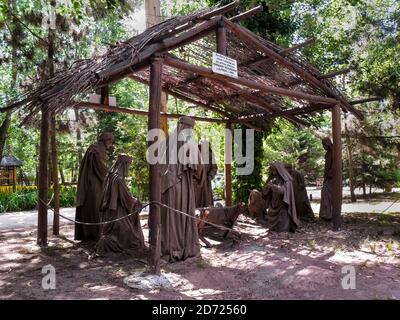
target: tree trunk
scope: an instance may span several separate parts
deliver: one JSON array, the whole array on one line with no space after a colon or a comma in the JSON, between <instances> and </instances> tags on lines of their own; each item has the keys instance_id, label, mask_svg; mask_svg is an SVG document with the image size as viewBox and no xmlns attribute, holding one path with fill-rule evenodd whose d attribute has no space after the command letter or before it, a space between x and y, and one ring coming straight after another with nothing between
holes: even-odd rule
<instances>
[{"instance_id":1,"label":"tree trunk","mask_svg":"<svg viewBox=\"0 0 400 320\"><path fill-rule=\"evenodd\" d=\"M82 161L83 156L82 153L83 153L82 149L82 145L81 132L79 126L79 122L80 116L79 109L75 108L74 110L75 114L75 120L77 121L76 138L77 152L77 156L76 171L79 172L80 165ZM74 180L73 177L71 181Z\"/></svg>"},{"instance_id":2,"label":"tree trunk","mask_svg":"<svg viewBox=\"0 0 400 320\"><path fill-rule=\"evenodd\" d=\"M59 166L59 171L61 180L61 184L64 185L66 184L64 183L66 183L64 174L63 170L61 166Z\"/></svg>"},{"instance_id":3,"label":"tree trunk","mask_svg":"<svg viewBox=\"0 0 400 320\"><path fill-rule=\"evenodd\" d=\"M7 138L8 130L10 126L11 122L11 116L12 112L10 111L8 111L2 124L0 127L0 160L3 156L3 155L5 144Z\"/></svg>"},{"instance_id":4,"label":"tree trunk","mask_svg":"<svg viewBox=\"0 0 400 320\"><path fill-rule=\"evenodd\" d=\"M11 41L12 45L11 58L12 63L11 66L11 72L12 74L10 86L10 92L15 90L17 81L17 60L18 40L14 38L19 37L18 32L11 32ZM3 157L4 149L8 134L9 126L10 128L11 120L12 110L7 111L5 118L2 123L0 129L0 159ZM8 3L12 11L14 7L15 0L12 0ZM18 23L14 17L11 18L13 27Z\"/></svg>"},{"instance_id":5,"label":"tree trunk","mask_svg":"<svg viewBox=\"0 0 400 320\"><path fill-rule=\"evenodd\" d=\"M351 198L351 202L356 202L356 198L354 190L354 185L355 187L354 181L354 177L353 160L352 153L350 136L347 128L347 124L345 122L345 135L347 148L348 156L348 163L349 179L349 183Z\"/></svg>"},{"instance_id":6,"label":"tree trunk","mask_svg":"<svg viewBox=\"0 0 400 320\"><path fill-rule=\"evenodd\" d=\"M55 114L52 114L50 122L51 128L51 147L52 169L53 191L54 195L53 208L54 212L53 217L53 235L59 235L59 223L60 201L60 189L58 175L58 158L57 154L56 131L56 121Z\"/></svg>"}]
</instances>

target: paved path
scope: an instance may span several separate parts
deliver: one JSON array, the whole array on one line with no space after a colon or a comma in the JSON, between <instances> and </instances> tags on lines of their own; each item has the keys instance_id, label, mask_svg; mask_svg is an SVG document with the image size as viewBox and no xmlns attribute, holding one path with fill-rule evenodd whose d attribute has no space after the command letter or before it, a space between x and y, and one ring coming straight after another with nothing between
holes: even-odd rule
<instances>
[{"instance_id":1,"label":"paved path","mask_svg":"<svg viewBox=\"0 0 400 320\"><path fill-rule=\"evenodd\" d=\"M35 226L37 225L37 215L38 213L36 209L31 211L14 212L12 213L0 214L0 230L10 229L25 228ZM62 208L59 213L69 218L74 219L75 217L75 208L63 208ZM53 219L53 215L51 210L49 210L48 215L48 225L51 226ZM60 217L60 224L71 224L71 222ZM140 214L145 217L149 213L145 210Z\"/></svg>"}]
</instances>

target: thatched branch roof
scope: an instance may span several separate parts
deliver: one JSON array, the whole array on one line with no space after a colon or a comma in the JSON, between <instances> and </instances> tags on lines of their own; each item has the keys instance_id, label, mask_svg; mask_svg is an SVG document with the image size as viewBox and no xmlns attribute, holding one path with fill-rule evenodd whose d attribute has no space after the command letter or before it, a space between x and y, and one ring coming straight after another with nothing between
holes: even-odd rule
<instances>
[{"instance_id":1,"label":"thatched branch roof","mask_svg":"<svg viewBox=\"0 0 400 320\"><path fill-rule=\"evenodd\" d=\"M26 93L24 97L11 107L18 107L27 114L25 121L32 119L42 108L57 112L76 105L78 96L127 77L145 83L149 82L149 66L154 55L165 55L200 66L210 68L212 52L216 51L215 28L223 23L227 30L227 55L237 60L239 68L239 77L266 86L282 88L309 95L334 99L345 109L360 117L360 113L352 106L330 80L324 78L320 71L310 64L295 50L287 50L250 32L234 23L235 19L228 20L222 14L226 11L232 9L234 5L230 7L208 9L167 20L146 30L141 34L126 41L117 44L102 55L95 56L90 59L77 61L67 70L63 70L34 90ZM262 128L269 117L284 116L295 122L301 123L309 118L312 113L325 109L326 105L301 99L270 93L241 85L213 79L164 65L163 70L163 88L171 94L218 113L227 119L237 122L247 118Z\"/></svg>"}]
</instances>

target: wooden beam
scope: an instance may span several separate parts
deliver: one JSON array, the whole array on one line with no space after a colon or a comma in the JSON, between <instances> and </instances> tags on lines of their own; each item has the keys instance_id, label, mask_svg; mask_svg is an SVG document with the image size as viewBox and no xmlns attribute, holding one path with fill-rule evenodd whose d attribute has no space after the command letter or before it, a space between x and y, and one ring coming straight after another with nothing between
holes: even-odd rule
<instances>
[{"instance_id":1,"label":"wooden beam","mask_svg":"<svg viewBox=\"0 0 400 320\"><path fill-rule=\"evenodd\" d=\"M332 205L332 214L333 230L336 231L340 230L342 223L341 211L342 201L342 154L341 131L341 110L340 105L335 105L332 109L332 126L333 148L333 157L332 168L333 176Z\"/></svg>"},{"instance_id":2,"label":"wooden beam","mask_svg":"<svg viewBox=\"0 0 400 320\"><path fill-rule=\"evenodd\" d=\"M223 21L225 22L227 27L245 42L269 56L275 61L281 65L294 72L308 82L323 90L328 93L337 100L339 100L342 106L349 111L356 115L359 119L363 119L362 113L349 104L347 100L343 97L342 97L331 88L311 74L287 59L283 56L277 52L269 48L252 33L248 30L242 27L237 24L233 23L224 17L222 17Z\"/></svg>"},{"instance_id":3,"label":"wooden beam","mask_svg":"<svg viewBox=\"0 0 400 320\"><path fill-rule=\"evenodd\" d=\"M48 212L47 206L48 196L48 177L49 147L49 130L50 116L49 112L45 106L42 106L42 114L40 132L40 145L39 168L38 199L39 197L38 206L38 221L37 244L44 247L47 246L47 234L48 222L47 218Z\"/></svg>"},{"instance_id":4,"label":"wooden beam","mask_svg":"<svg viewBox=\"0 0 400 320\"><path fill-rule=\"evenodd\" d=\"M17 187L16 189L17 183L17 169L14 165L13 169L13 173L12 171L13 177L13 192L15 193L17 190L16 191Z\"/></svg>"},{"instance_id":5,"label":"wooden beam","mask_svg":"<svg viewBox=\"0 0 400 320\"><path fill-rule=\"evenodd\" d=\"M232 126L230 122L227 122L225 129L224 152L224 170L225 188L224 193L225 191L225 206L232 206L232 148L233 144L232 137Z\"/></svg>"},{"instance_id":6,"label":"wooden beam","mask_svg":"<svg viewBox=\"0 0 400 320\"><path fill-rule=\"evenodd\" d=\"M234 1L228 4L217 8L208 13L201 17L203 19L208 19L214 16L218 15L222 15L227 13L233 10L239 5L239 1Z\"/></svg>"},{"instance_id":7,"label":"wooden beam","mask_svg":"<svg viewBox=\"0 0 400 320\"><path fill-rule=\"evenodd\" d=\"M336 76L339 75L347 73L352 69L350 68L343 68L345 69L338 70L334 72L329 73L316 77L318 79L328 79ZM296 80L291 82L286 86L291 87L301 84L304 81L296 79L298 80Z\"/></svg>"},{"instance_id":8,"label":"wooden beam","mask_svg":"<svg viewBox=\"0 0 400 320\"><path fill-rule=\"evenodd\" d=\"M380 101L383 99L380 97L370 97L366 98L361 98L356 100L350 101L350 104L353 105L365 103L370 102L376 101Z\"/></svg>"},{"instance_id":9,"label":"wooden beam","mask_svg":"<svg viewBox=\"0 0 400 320\"><path fill-rule=\"evenodd\" d=\"M351 67L347 67L336 71L325 74L317 78L321 79L325 79L332 78L339 75L345 74L351 71L352 69Z\"/></svg>"},{"instance_id":10,"label":"wooden beam","mask_svg":"<svg viewBox=\"0 0 400 320\"><path fill-rule=\"evenodd\" d=\"M149 112L144 110L116 107L94 103L88 102L80 102L74 107L79 108L89 108L102 111L119 113L132 114L142 116L149 116ZM197 121L207 122L214 123L224 123L230 120L228 119L214 118L210 118L195 116L190 116ZM184 114L175 114L160 112L160 115L164 115L168 118L179 119Z\"/></svg>"},{"instance_id":11,"label":"wooden beam","mask_svg":"<svg viewBox=\"0 0 400 320\"><path fill-rule=\"evenodd\" d=\"M148 122L148 131L155 129L160 129L160 114L162 85L162 74L163 60L158 57L151 62L150 79L149 117ZM159 205L150 204L148 223L150 229L149 234L149 243L150 247L149 254L149 264L153 273L158 274L160 273L161 248L161 213ZM150 202L154 201L161 202L161 184L160 167L158 163L156 164L150 164L149 183L149 188L150 192L149 197ZM156 142L149 142L149 148L151 145Z\"/></svg>"},{"instance_id":12,"label":"wooden beam","mask_svg":"<svg viewBox=\"0 0 400 320\"><path fill-rule=\"evenodd\" d=\"M50 119L50 125L51 139L50 143L51 147L51 164L52 174L51 174L53 182L53 204L54 202L53 209L54 213L53 216L53 235L59 235L59 229L60 221L59 217L60 209L60 189L58 175L58 157L56 129L56 115L52 111Z\"/></svg>"},{"instance_id":13,"label":"wooden beam","mask_svg":"<svg viewBox=\"0 0 400 320\"><path fill-rule=\"evenodd\" d=\"M294 115L309 114L315 112L321 111L325 109L329 109L332 107L329 105L321 104L323 105L316 106L300 107L287 109L283 110L257 114L256 115L252 115L241 117L236 118L231 120L232 123L241 123L244 121L249 121L261 118L261 119L266 118L274 118L280 116Z\"/></svg>"},{"instance_id":14,"label":"wooden beam","mask_svg":"<svg viewBox=\"0 0 400 320\"><path fill-rule=\"evenodd\" d=\"M247 19L260 13L264 10L263 9L262 5L257 6L249 10L239 14L235 16L230 18L229 20L236 23L245 19Z\"/></svg>"},{"instance_id":15,"label":"wooden beam","mask_svg":"<svg viewBox=\"0 0 400 320\"><path fill-rule=\"evenodd\" d=\"M224 111L209 105L205 103L185 96L181 94L175 92L165 87L163 87L163 91L164 91L170 95L175 97L183 101L194 104L201 107L206 109L220 114L226 117L230 117L232 116L228 113ZM139 77L135 75L129 75L129 78L144 84L149 85L149 81L146 80Z\"/></svg>"},{"instance_id":16,"label":"wooden beam","mask_svg":"<svg viewBox=\"0 0 400 320\"><path fill-rule=\"evenodd\" d=\"M312 44L315 42L315 38L311 38L301 43L295 45L289 48L282 49L282 50L278 52L282 55L286 55L292 52ZM260 57L253 60L248 61L241 64L239 65L242 66L250 66L255 65L266 62L267 61L272 59L268 56L266 57Z\"/></svg>"},{"instance_id":17,"label":"wooden beam","mask_svg":"<svg viewBox=\"0 0 400 320\"><path fill-rule=\"evenodd\" d=\"M221 54L226 56L227 54L227 40L226 29L223 25L221 22L217 28L216 36L217 44L217 52Z\"/></svg>"},{"instance_id":18,"label":"wooden beam","mask_svg":"<svg viewBox=\"0 0 400 320\"><path fill-rule=\"evenodd\" d=\"M238 93L245 99L249 101L249 103L253 104L265 110L270 111L270 113L272 113L276 111L280 111L280 109L274 107L269 104L262 98L256 95L248 90L242 88L232 83L226 83L222 82L225 86L230 88ZM305 126L309 126L311 125L303 120L291 115L284 115L282 116L292 123L299 124Z\"/></svg>"},{"instance_id":19,"label":"wooden beam","mask_svg":"<svg viewBox=\"0 0 400 320\"><path fill-rule=\"evenodd\" d=\"M319 96L312 95L305 93L281 88L267 85L261 84L255 81L250 80L243 78L232 78L224 76L219 74L213 73L211 69L203 67L192 65L184 61L180 60L176 58L166 57L165 60L165 64L171 67L199 74L205 77L215 79L222 81L226 83L234 83L251 88L256 89L268 94L274 94L313 102L330 104L339 103L336 99Z\"/></svg>"}]
</instances>

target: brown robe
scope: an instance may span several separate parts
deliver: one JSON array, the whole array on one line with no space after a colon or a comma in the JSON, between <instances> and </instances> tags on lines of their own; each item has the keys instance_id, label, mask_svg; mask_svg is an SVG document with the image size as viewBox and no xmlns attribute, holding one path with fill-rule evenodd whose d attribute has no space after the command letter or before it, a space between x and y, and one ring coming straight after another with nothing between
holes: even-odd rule
<instances>
[{"instance_id":1,"label":"brown robe","mask_svg":"<svg viewBox=\"0 0 400 320\"><path fill-rule=\"evenodd\" d=\"M293 187L295 199L297 217L301 220L310 220L314 219L314 214L309 200L303 175L299 172L291 167L287 167L288 172L290 173L293 179Z\"/></svg>"},{"instance_id":2,"label":"brown robe","mask_svg":"<svg viewBox=\"0 0 400 320\"><path fill-rule=\"evenodd\" d=\"M75 221L78 221L92 223L97 223L100 219L100 213L99 213L104 180L108 170L105 164L107 156L105 145L101 142L97 142L88 148L81 163L80 168L77 189L77 200ZM100 226L88 226L79 224L75 224L75 240L88 241L92 240L97 241L100 236Z\"/></svg>"},{"instance_id":3,"label":"brown robe","mask_svg":"<svg viewBox=\"0 0 400 320\"><path fill-rule=\"evenodd\" d=\"M201 178L199 180L195 179L194 182L195 188L195 192L196 208L209 207L214 205L212 187L211 182L217 173L218 168L215 163L215 159L211 149L209 146L209 157L208 161L202 161L201 165L198 165L198 169L202 171L197 175ZM199 146L200 152L202 146L207 146L207 143Z\"/></svg>"},{"instance_id":4,"label":"brown robe","mask_svg":"<svg viewBox=\"0 0 400 320\"><path fill-rule=\"evenodd\" d=\"M284 232L295 232L297 228L301 226L301 224L297 217L294 194L293 189L292 178L284 166L284 165L278 162L275 162L270 165L275 167L277 171L277 175L267 179L273 184L270 188L264 187L263 194L266 200L267 206L267 213L266 217L269 228L271 231Z\"/></svg>"},{"instance_id":5,"label":"brown robe","mask_svg":"<svg viewBox=\"0 0 400 320\"><path fill-rule=\"evenodd\" d=\"M140 249L144 247L144 238L140 222L139 212L129 217L119 221L104 225L101 237L96 246L96 252L100 255L111 253L119 253L133 249ZM142 206L141 202L132 196L127 186L123 177L117 173L110 173L106 179L101 209L101 221L109 221L123 217L133 212L140 210Z\"/></svg>"},{"instance_id":6,"label":"brown robe","mask_svg":"<svg viewBox=\"0 0 400 320\"><path fill-rule=\"evenodd\" d=\"M319 217L325 220L332 220L333 204L332 200L333 188L333 173L332 169L333 161L333 157L332 153L333 151L333 147L331 142L326 139L323 143L329 148L326 152L325 157L324 177L323 186L321 192L321 202L320 206Z\"/></svg>"},{"instance_id":7,"label":"brown robe","mask_svg":"<svg viewBox=\"0 0 400 320\"><path fill-rule=\"evenodd\" d=\"M161 166L161 190L162 194L161 199L163 204L184 212L190 215L194 216L196 207L193 181L199 173L198 167L199 160L197 151L197 161L191 161L187 164L183 164L178 161L174 162L170 161L170 151L175 158L183 142L177 142L178 130L176 129L167 139L167 147L164 156L166 163ZM172 262L184 260L190 257L194 257L200 255L200 247L196 222L195 220L166 208L161 207L161 250L162 258L167 261ZM199 150L195 144L192 150Z\"/></svg>"}]
</instances>

